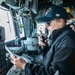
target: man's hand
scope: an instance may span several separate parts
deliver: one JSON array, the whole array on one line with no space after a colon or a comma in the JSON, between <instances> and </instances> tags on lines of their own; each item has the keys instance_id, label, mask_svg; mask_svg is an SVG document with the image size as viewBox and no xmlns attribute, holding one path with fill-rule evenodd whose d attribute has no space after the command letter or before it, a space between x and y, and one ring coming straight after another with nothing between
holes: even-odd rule
<instances>
[{"instance_id":1,"label":"man's hand","mask_svg":"<svg viewBox=\"0 0 75 75\"><path fill-rule=\"evenodd\" d=\"M38 38L38 44L42 47L44 47L46 45L47 41L47 40L44 39L48 36L44 37L44 35L40 29L40 36Z\"/></svg>"},{"instance_id":2,"label":"man's hand","mask_svg":"<svg viewBox=\"0 0 75 75\"><path fill-rule=\"evenodd\" d=\"M17 57L11 57L11 63L12 63L17 67L15 68L24 69L25 65L26 65L26 61L21 58Z\"/></svg>"},{"instance_id":3,"label":"man's hand","mask_svg":"<svg viewBox=\"0 0 75 75\"><path fill-rule=\"evenodd\" d=\"M38 42L41 47L44 47L46 45L43 41L42 43L42 38L38 37Z\"/></svg>"}]
</instances>

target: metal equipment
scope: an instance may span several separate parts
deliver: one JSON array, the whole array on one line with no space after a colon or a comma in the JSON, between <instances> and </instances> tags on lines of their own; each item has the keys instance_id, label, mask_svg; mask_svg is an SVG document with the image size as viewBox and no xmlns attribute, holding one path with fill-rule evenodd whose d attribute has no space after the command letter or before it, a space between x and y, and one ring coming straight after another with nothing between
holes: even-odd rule
<instances>
[{"instance_id":1,"label":"metal equipment","mask_svg":"<svg viewBox=\"0 0 75 75\"><path fill-rule=\"evenodd\" d=\"M25 75L25 72L23 70L19 69L18 69L14 66L13 65L6 75Z\"/></svg>"},{"instance_id":2,"label":"metal equipment","mask_svg":"<svg viewBox=\"0 0 75 75\"><path fill-rule=\"evenodd\" d=\"M36 37L28 37L27 40L24 41L24 43L26 46L26 50L30 51L34 51L38 50L38 45L39 47L38 42L38 38Z\"/></svg>"}]
</instances>

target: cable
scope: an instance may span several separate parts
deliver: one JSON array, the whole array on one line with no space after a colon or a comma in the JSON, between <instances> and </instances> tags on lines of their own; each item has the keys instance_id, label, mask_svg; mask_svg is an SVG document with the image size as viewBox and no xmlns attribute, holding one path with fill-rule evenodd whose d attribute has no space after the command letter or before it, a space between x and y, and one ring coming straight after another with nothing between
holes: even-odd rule
<instances>
[{"instance_id":1,"label":"cable","mask_svg":"<svg viewBox=\"0 0 75 75\"><path fill-rule=\"evenodd\" d=\"M0 10L1 9L5 11L9 11L10 10L5 10L7 9L0 6Z\"/></svg>"}]
</instances>

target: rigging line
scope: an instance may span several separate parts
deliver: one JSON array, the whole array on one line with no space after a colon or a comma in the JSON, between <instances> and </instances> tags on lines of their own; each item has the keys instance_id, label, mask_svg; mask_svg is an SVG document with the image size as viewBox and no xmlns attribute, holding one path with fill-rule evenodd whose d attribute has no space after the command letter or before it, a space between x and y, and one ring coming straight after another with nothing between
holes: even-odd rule
<instances>
[{"instance_id":1,"label":"rigging line","mask_svg":"<svg viewBox=\"0 0 75 75\"><path fill-rule=\"evenodd\" d=\"M13 19L14 22L18 24L18 21L16 21Z\"/></svg>"},{"instance_id":2,"label":"rigging line","mask_svg":"<svg viewBox=\"0 0 75 75\"><path fill-rule=\"evenodd\" d=\"M11 6L10 8L9 6L9 9L6 9L0 6L0 10L1 9L5 11L10 11ZM13 9L12 11L16 11L21 9L25 7L23 6L17 9Z\"/></svg>"},{"instance_id":3,"label":"rigging line","mask_svg":"<svg viewBox=\"0 0 75 75\"><path fill-rule=\"evenodd\" d=\"M11 11L9 10L8 10L0 6L0 10L1 9L5 11Z\"/></svg>"}]
</instances>

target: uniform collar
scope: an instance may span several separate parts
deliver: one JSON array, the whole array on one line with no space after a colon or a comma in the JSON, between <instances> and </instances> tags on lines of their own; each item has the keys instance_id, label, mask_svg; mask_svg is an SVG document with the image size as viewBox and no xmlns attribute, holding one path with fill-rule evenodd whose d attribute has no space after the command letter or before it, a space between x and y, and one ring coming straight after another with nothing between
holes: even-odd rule
<instances>
[{"instance_id":1,"label":"uniform collar","mask_svg":"<svg viewBox=\"0 0 75 75\"><path fill-rule=\"evenodd\" d=\"M72 29L70 27L70 25L67 25L62 28L58 29L57 29L52 32L51 36L52 44L60 34L66 30Z\"/></svg>"}]
</instances>

